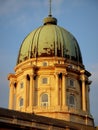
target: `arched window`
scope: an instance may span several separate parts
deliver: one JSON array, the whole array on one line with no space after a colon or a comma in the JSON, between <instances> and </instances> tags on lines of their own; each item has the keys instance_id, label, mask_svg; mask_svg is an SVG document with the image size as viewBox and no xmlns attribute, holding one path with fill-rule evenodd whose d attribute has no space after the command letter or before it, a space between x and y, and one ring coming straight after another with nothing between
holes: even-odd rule
<instances>
[{"instance_id":1,"label":"arched window","mask_svg":"<svg viewBox=\"0 0 98 130\"><path fill-rule=\"evenodd\" d=\"M20 108L22 105L23 107L23 98L20 98L19 103Z\"/></svg>"},{"instance_id":2,"label":"arched window","mask_svg":"<svg viewBox=\"0 0 98 130\"><path fill-rule=\"evenodd\" d=\"M75 106L75 96L71 94L69 97L69 105L73 107Z\"/></svg>"},{"instance_id":3,"label":"arched window","mask_svg":"<svg viewBox=\"0 0 98 130\"><path fill-rule=\"evenodd\" d=\"M45 106L44 107L48 106L48 101L49 103L48 98L48 94L42 94L41 97L41 106Z\"/></svg>"}]
</instances>

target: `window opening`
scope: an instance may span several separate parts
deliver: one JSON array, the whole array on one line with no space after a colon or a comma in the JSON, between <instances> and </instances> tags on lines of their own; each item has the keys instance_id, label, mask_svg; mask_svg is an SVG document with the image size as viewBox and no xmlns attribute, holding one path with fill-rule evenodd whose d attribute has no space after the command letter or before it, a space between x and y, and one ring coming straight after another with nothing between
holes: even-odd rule
<instances>
[{"instance_id":1,"label":"window opening","mask_svg":"<svg viewBox=\"0 0 98 130\"><path fill-rule=\"evenodd\" d=\"M47 84L48 83L48 79L46 78L42 78L42 84Z\"/></svg>"},{"instance_id":2,"label":"window opening","mask_svg":"<svg viewBox=\"0 0 98 130\"><path fill-rule=\"evenodd\" d=\"M70 79L70 86L74 87L74 80Z\"/></svg>"},{"instance_id":3,"label":"window opening","mask_svg":"<svg viewBox=\"0 0 98 130\"><path fill-rule=\"evenodd\" d=\"M20 102L19 103L20 107L23 106L23 98L20 98Z\"/></svg>"},{"instance_id":4,"label":"window opening","mask_svg":"<svg viewBox=\"0 0 98 130\"><path fill-rule=\"evenodd\" d=\"M44 107L48 106L48 95L46 94L42 94L41 99L41 106L45 106Z\"/></svg>"},{"instance_id":5,"label":"window opening","mask_svg":"<svg viewBox=\"0 0 98 130\"><path fill-rule=\"evenodd\" d=\"M43 66L47 66L49 64L47 62L43 62Z\"/></svg>"},{"instance_id":6,"label":"window opening","mask_svg":"<svg viewBox=\"0 0 98 130\"><path fill-rule=\"evenodd\" d=\"M75 87L75 80L74 79L70 79L69 77L68 82L68 86L71 87Z\"/></svg>"},{"instance_id":7,"label":"window opening","mask_svg":"<svg viewBox=\"0 0 98 130\"><path fill-rule=\"evenodd\" d=\"M23 88L24 86L23 82L20 83L20 88Z\"/></svg>"},{"instance_id":8,"label":"window opening","mask_svg":"<svg viewBox=\"0 0 98 130\"><path fill-rule=\"evenodd\" d=\"M75 107L75 99L74 95L70 95L69 98L69 105L73 107L74 105Z\"/></svg>"}]
</instances>

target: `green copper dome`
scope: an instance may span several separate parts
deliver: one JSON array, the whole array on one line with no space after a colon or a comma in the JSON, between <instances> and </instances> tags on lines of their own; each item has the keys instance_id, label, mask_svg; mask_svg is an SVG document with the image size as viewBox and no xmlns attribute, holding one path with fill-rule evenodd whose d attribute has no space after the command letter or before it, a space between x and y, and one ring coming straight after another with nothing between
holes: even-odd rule
<instances>
[{"instance_id":1,"label":"green copper dome","mask_svg":"<svg viewBox=\"0 0 98 130\"><path fill-rule=\"evenodd\" d=\"M63 28L57 25L57 20L55 18L51 17L48 17L44 19L44 25L34 30L28 35L27 36L22 43L20 48L18 57L17 64L18 64L31 58L44 57L61 57L66 58L71 60L82 64L82 58L79 46L77 41L73 35L69 32Z\"/></svg>"}]
</instances>

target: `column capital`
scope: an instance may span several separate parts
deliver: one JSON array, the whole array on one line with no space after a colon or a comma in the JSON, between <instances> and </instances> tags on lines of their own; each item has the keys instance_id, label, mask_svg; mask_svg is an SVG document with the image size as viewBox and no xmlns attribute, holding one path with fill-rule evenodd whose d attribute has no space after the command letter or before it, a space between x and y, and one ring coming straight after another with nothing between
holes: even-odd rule
<instances>
[{"instance_id":1,"label":"column capital","mask_svg":"<svg viewBox=\"0 0 98 130\"><path fill-rule=\"evenodd\" d=\"M32 77L33 77L34 73L30 73L29 76Z\"/></svg>"},{"instance_id":2,"label":"column capital","mask_svg":"<svg viewBox=\"0 0 98 130\"><path fill-rule=\"evenodd\" d=\"M86 81L86 76L83 74L80 75L80 80L82 81Z\"/></svg>"},{"instance_id":3,"label":"column capital","mask_svg":"<svg viewBox=\"0 0 98 130\"><path fill-rule=\"evenodd\" d=\"M15 86L16 82L14 81L10 81L9 86L12 87L10 86Z\"/></svg>"},{"instance_id":4,"label":"column capital","mask_svg":"<svg viewBox=\"0 0 98 130\"><path fill-rule=\"evenodd\" d=\"M30 73L29 75L31 79L32 77L35 81L37 74L35 73Z\"/></svg>"},{"instance_id":5,"label":"column capital","mask_svg":"<svg viewBox=\"0 0 98 130\"><path fill-rule=\"evenodd\" d=\"M85 73L85 70L80 70L80 73L83 74Z\"/></svg>"},{"instance_id":6,"label":"column capital","mask_svg":"<svg viewBox=\"0 0 98 130\"><path fill-rule=\"evenodd\" d=\"M62 72L62 73L63 76L67 76L69 74L66 72Z\"/></svg>"},{"instance_id":7,"label":"column capital","mask_svg":"<svg viewBox=\"0 0 98 130\"><path fill-rule=\"evenodd\" d=\"M67 72L55 72L54 75L60 75L58 74L67 75Z\"/></svg>"},{"instance_id":8,"label":"column capital","mask_svg":"<svg viewBox=\"0 0 98 130\"><path fill-rule=\"evenodd\" d=\"M24 77L22 78L27 78L27 74L26 74L22 76Z\"/></svg>"},{"instance_id":9,"label":"column capital","mask_svg":"<svg viewBox=\"0 0 98 130\"><path fill-rule=\"evenodd\" d=\"M56 72L54 74L55 77L59 75L58 74L60 73Z\"/></svg>"}]
</instances>

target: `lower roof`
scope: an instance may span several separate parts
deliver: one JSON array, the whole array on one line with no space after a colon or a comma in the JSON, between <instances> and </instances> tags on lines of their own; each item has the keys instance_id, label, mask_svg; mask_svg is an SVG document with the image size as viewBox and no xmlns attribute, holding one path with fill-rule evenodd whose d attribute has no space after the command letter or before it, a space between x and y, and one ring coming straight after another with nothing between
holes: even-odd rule
<instances>
[{"instance_id":1,"label":"lower roof","mask_svg":"<svg viewBox=\"0 0 98 130\"><path fill-rule=\"evenodd\" d=\"M47 128L51 127L52 129L53 130L54 130L54 128L63 130L63 129L67 130L64 128L71 128L71 130L96 130L96 128L94 127L89 126L75 123L62 120L56 119L51 118L37 115L36 116L33 112L32 114L28 113L21 112L7 109L3 108L0 108L0 128L4 128L3 129L5 128L16 129L20 128L18 129L32 129L43 130L47 130Z\"/></svg>"}]
</instances>

